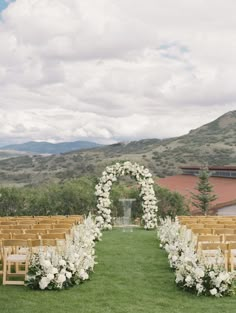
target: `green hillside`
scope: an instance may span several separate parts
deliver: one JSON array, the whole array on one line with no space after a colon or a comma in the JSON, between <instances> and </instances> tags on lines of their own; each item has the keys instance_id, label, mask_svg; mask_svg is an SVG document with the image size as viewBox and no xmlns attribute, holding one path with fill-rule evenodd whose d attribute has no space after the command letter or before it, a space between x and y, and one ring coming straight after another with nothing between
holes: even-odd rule
<instances>
[{"instance_id":1,"label":"green hillside","mask_svg":"<svg viewBox=\"0 0 236 313\"><path fill-rule=\"evenodd\" d=\"M177 174L180 166L207 163L210 165L236 165L236 111L231 111L216 120L197 129L190 131L189 134L179 137L164 140L154 139L149 139L124 143L120 143L86 150L76 151L58 155L53 155L46 157L38 155L34 156L23 156L0 161L0 182L3 184L35 184L47 181L60 181L69 178L76 178L82 175L100 175L106 165L119 161L128 160L142 164L150 169L153 174L159 177Z\"/></svg>"}]
</instances>

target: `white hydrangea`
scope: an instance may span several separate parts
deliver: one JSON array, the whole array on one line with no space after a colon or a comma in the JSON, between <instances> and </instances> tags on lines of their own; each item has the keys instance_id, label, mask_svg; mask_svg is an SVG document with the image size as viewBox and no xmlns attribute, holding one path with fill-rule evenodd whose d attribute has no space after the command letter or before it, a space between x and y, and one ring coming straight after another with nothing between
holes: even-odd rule
<instances>
[{"instance_id":1,"label":"white hydrangea","mask_svg":"<svg viewBox=\"0 0 236 313\"><path fill-rule=\"evenodd\" d=\"M171 267L175 269L176 276L175 281L181 288L187 289L195 291L198 295L203 294L218 297L232 294L234 285L235 273L233 272L226 272L224 266L224 260L221 251L219 250L217 255L209 261L206 257L196 254L196 244L190 235L188 230L179 224L178 220L172 221L169 217L165 219L160 219L160 225L158 228L158 236L161 242L161 246L168 252L168 259Z\"/></svg>"},{"instance_id":2,"label":"white hydrangea","mask_svg":"<svg viewBox=\"0 0 236 313\"><path fill-rule=\"evenodd\" d=\"M65 283L73 278L73 281L79 281L89 279L89 272L93 270L95 263L95 240L100 240L102 235L100 230L91 216L90 214L83 222L85 223L74 226L71 232L71 236L67 238L64 245L59 249L55 249L55 247L48 247L45 251L45 248L40 249L38 253L32 256L29 267L35 270L35 275L31 274L27 276L26 281L30 281L38 279L38 276L41 276L38 283L38 288L43 289L62 289Z\"/></svg>"}]
</instances>

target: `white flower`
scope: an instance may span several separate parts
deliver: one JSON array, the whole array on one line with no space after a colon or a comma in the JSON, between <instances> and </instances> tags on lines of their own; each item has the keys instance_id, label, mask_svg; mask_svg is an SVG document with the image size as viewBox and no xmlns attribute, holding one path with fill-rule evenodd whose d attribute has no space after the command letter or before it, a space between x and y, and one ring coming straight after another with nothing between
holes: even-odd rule
<instances>
[{"instance_id":1,"label":"white flower","mask_svg":"<svg viewBox=\"0 0 236 313\"><path fill-rule=\"evenodd\" d=\"M191 284L193 282L193 278L189 275L188 275L185 280L187 284Z\"/></svg>"},{"instance_id":2,"label":"white flower","mask_svg":"<svg viewBox=\"0 0 236 313\"><path fill-rule=\"evenodd\" d=\"M41 290L42 288L42 290L46 288L47 288L47 287L50 282L47 277L42 277L41 281L40 279L39 286Z\"/></svg>"},{"instance_id":3,"label":"white flower","mask_svg":"<svg viewBox=\"0 0 236 313\"><path fill-rule=\"evenodd\" d=\"M59 261L59 265L62 266L66 266L66 261L62 259Z\"/></svg>"},{"instance_id":4,"label":"white flower","mask_svg":"<svg viewBox=\"0 0 236 313\"><path fill-rule=\"evenodd\" d=\"M210 290L211 295L216 295L217 294L217 290L218 289L214 288Z\"/></svg>"},{"instance_id":5,"label":"white flower","mask_svg":"<svg viewBox=\"0 0 236 313\"><path fill-rule=\"evenodd\" d=\"M58 273L58 269L55 267L53 267L51 271L52 274L57 274Z\"/></svg>"},{"instance_id":6,"label":"white flower","mask_svg":"<svg viewBox=\"0 0 236 313\"><path fill-rule=\"evenodd\" d=\"M176 283L182 282L184 279L184 278L178 271L176 274Z\"/></svg>"},{"instance_id":7,"label":"white flower","mask_svg":"<svg viewBox=\"0 0 236 313\"><path fill-rule=\"evenodd\" d=\"M67 277L63 274L59 274L57 279L58 283L62 283L65 282L66 278Z\"/></svg>"},{"instance_id":8,"label":"white flower","mask_svg":"<svg viewBox=\"0 0 236 313\"><path fill-rule=\"evenodd\" d=\"M66 276L69 280L72 276L72 273L67 271L66 272Z\"/></svg>"},{"instance_id":9,"label":"white flower","mask_svg":"<svg viewBox=\"0 0 236 313\"><path fill-rule=\"evenodd\" d=\"M46 276L48 280L49 281L50 281L54 279L54 275L50 273L48 274L46 275L48 276Z\"/></svg>"},{"instance_id":10,"label":"white flower","mask_svg":"<svg viewBox=\"0 0 236 313\"><path fill-rule=\"evenodd\" d=\"M178 258L175 254L173 257L172 255L172 260L173 262L177 261Z\"/></svg>"},{"instance_id":11,"label":"white flower","mask_svg":"<svg viewBox=\"0 0 236 313\"><path fill-rule=\"evenodd\" d=\"M42 266L46 268L49 268L51 266L51 262L49 260L45 260L42 262Z\"/></svg>"},{"instance_id":12,"label":"white flower","mask_svg":"<svg viewBox=\"0 0 236 313\"><path fill-rule=\"evenodd\" d=\"M143 213L144 227L146 229L154 229L157 225L157 219L156 215L157 209L155 194L153 187L154 182L148 169L146 169L142 166L135 163L133 164L128 161L121 164L117 163L112 166L108 166L104 172L103 172L99 182L95 187L96 191L95 193L98 197L97 207L99 216L96 219L97 226L101 229L111 229L111 219L110 215L111 211L108 209L111 203L109 196L109 192L112 186L112 182L117 180L116 176L130 175L136 178L141 187L140 195L143 199L143 204L142 204L144 215Z\"/></svg>"},{"instance_id":13,"label":"white flower","mask_svg":"<svg viewBox=\"0 0 236 313\"><path fill-rule=\"evenodd\" d=\"M197 283L196 286L196 288L198 292L198 294L202 292L204 289L203 285L199 283Z\"/></svg>"},{"instance_id":14,"label":"white flower","mask_svg":"<svg viewBox=\"0 0 236 313\"><path fill-rule=\"evenodd\" d=\"M233 282L235 273L226 272L222 263L222 254L219 250L219 253L210 265L206 259L196 254L196 243L189 234L187 229L179 224L178 220L173 221L169 218L164 219L160 219L160 225L158 228L158 236L161 242L168 254L168 258L170 262L170 266L176 268L176 283L180 285L180 287L189 289L194 291L198 294L209 294L217 297L230 294L233 290ZM209 278L211 287L209 289Z\"/></svg>"},{"instance_id":15,"label":"white flower","mask_svg":"<svg viewBox=\"0 0 236 313\"><path fill-rule=\"evenodd\" d=\"M83 280L87 280L89 277L86 271L83 270L85 269L82 269L79 274L80 278Z\"/></svg>"},{"instance_id":16,"label":"white flower","mask_svg":"<svg viewBox=\"0 0 236 313\"><path fill-rule=\"evenodd\" d=\"M204 272L202 268L197 267L195 270L195 275L200 278L204 277Z\"/></svg>"},{"instance_id":17,"label":"white flower","mask_svg":"<svg viewBox=\"0 0 236 313\"><path fill-rule=\"evenodd\" d=\"M210 278L214 278L215 276L215 272L214 271L210 271L209 274Z\"/></svg>"},{"instance_id":18,"label":"white flower","mask_svg":"<svg viewBox=\"0 0 236 313\"><path fill-rule=\"evenodd\" d=\"M229 278L229 274L226 272L221 272L219 275L220 282L221 281L227 281Z\"/></svg>"}]
</instances>

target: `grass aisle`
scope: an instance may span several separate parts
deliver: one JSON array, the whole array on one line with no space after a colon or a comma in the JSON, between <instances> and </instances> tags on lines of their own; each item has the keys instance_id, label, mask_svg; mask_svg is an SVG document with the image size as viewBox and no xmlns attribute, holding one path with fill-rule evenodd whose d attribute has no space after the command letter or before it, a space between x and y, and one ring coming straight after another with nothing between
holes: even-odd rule
<instances>
[{"instance_id":1,"label":"grass aisle","mask_svg":"<svg viewBox=\"0 0 236 313\"><path fill-rule=\"evenodd\" d=\"M97 244L98 263L95 268L95 272L92 276L90 281L79 286L65 291L55 292L43 291L32 291L23 287L11 286L0 286L0 313L41 313L45 312L56 313L67 313L71 312L90 313L177 313L187 312L196 313L202 312L213 313L230 313L235 311L236 301L236 297L218 299L203 297L198 297L177 289L174 283L174 274L169 268L167 261L167 257L164 251L158 248L158 242L156 239L156 232L152 231L136 230L132 233L124 233L118 229L111 232L105 232L102 241Z\"/></svg>"}]
</instances>

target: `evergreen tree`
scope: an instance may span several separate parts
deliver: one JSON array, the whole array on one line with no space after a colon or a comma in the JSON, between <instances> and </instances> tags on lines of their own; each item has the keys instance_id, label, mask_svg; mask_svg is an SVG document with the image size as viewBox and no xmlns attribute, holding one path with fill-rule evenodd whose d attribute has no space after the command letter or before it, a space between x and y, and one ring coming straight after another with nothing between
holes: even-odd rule
<instances>
[{"instance_id":1,"label":"evergreen tree","mask_svg":"<svg viewBox=\"0 0 236 313\"><path fill-rule=\"evenodd\" d=\"M195 188L197 191L197 193L191 193L192 195L192 202L194 206L200 209L204 215L207 215L210 207L211 202L212 202L217 199L217 197L213 192L213 187L210 183L209 180L210 174L207 168L202 168L199 173L198 176L199 179L197 184Z\"/></svg>"}]
</instances>

